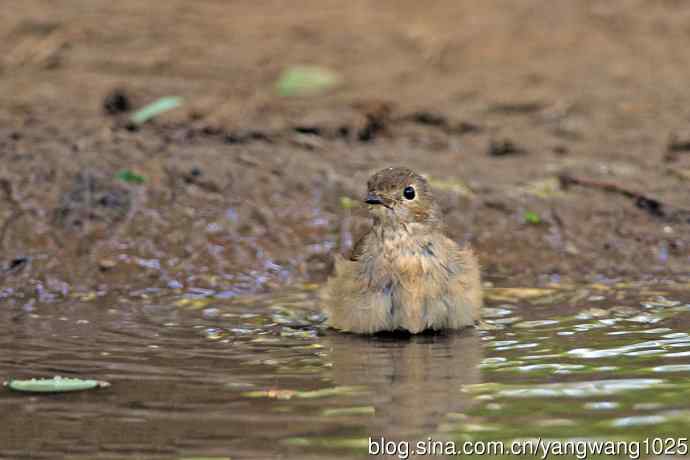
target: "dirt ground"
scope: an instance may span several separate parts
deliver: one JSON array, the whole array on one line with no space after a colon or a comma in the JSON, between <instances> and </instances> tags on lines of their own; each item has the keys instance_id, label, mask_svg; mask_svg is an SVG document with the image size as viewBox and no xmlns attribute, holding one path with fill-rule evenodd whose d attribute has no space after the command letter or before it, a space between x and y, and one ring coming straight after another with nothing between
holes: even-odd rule
<instances>
[{"instance_id":1,"label":"dirt ground","mask_svg":"<svg viewBox=\"0 0 690 460\"><path fill-rule=\"evenodd\" d=\"M690 163L690 4L678 0L488 1L324 1L277 2L171 0L166 2L77 0L59 2L27 0L5 11L0 26L0 295L11 302L44 301L77 292L166 288L219 290L228 295L325 278L333 251L346 251L363 217L353 200L361 199L368 174L389 165L406 165L429 176L444 206L450 236L477 247L487 280L504 285L524 285L623 277L627 279L687 277L690 265L689 199ZM342 84L325 94L306 97L280 97L274 86L282 70L301 64L324 66L340 74ZM127 129L125 101L135 108L167 95L184 97L184 104L136 130ZM144 179L143 184L116 178L120 171L131 171Z\"/></svg>"}]
</instances>

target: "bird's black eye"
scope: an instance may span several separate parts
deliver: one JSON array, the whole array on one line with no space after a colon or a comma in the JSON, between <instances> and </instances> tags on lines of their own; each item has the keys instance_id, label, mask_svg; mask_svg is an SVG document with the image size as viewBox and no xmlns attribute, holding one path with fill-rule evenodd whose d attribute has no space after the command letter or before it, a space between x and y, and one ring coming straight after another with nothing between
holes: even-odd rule
<instances>
[{"instance_id":1,"label":"bird's black eye","mask_svg":"<svg viewBox=\"0 0 690 460\"><path fill-rule=\"evenodd\" d=\"M404 189L403 194L404 198L408 200L412 200L415 198L416 194L414 187L410 186L408 186Z\"/></svg>"}]
</instances>

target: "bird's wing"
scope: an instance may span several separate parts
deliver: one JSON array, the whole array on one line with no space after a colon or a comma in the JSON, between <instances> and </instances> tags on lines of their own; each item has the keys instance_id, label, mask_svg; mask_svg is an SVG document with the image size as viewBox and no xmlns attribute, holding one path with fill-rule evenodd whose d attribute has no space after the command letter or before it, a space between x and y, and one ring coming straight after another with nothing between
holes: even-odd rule
<instances>
[{"instance_id":1,"label":"bird's wing","mask_svg":"<svg viewBox=\"0 0 690 460\"><path fill-rule=\"evenodd\" d=\"M353 261L357 261L363 255L366 240L371 233L371 229L369 229L361 235L356 240L355 244L354 244L350 255L349 260Z\"/></svg>"},{"instance_id":2,"label":"bird's wing","mask_svg":"<svg viewBox=\"0 0 690 460\"><path fill-rule=\"evenodd\" d=\"M482 302L482 294L480 269L477 258L469 245L459 248L455 245L453 264L458 267L458 272L450 286L451 294L462 301L464 308L468 308L474 320L478 320L481 314Z\"/></svg>"}]
</instances>

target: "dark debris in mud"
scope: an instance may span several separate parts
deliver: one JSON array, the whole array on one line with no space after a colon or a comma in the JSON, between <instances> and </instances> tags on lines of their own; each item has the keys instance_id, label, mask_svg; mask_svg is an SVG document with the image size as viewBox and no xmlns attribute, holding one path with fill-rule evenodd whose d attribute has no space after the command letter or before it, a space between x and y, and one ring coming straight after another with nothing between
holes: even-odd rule
<instances>
[{"instance_id":1,"label":"dark debris in mud","mask_svg":"<svg viewBox=\"0 0 690 460\"><path fill-rule=\"evenodd\" d=\"M27 266L31 262L31 257L21 256L13 259L8 262L2 271L5 274L12 274L17 273Z\"/></svg>"},{"instance_id":2,"label":"dark debris in mud","mask_svg":"<svg viewBox=\"0 0 690 460\"><path fill-rule=\"evenodd\" d=\"M60 202L54 213L56 224L66 229L77 231L82 231L89 225L93 223L100 223L106 225L113 225L125 218L132 205L131 191L114 183L114 179L109 179L87 172L77 174L70 189L64 192L60 198Z\"/></svg>"},{"instance_id":3,"label":"dark debris in mud","mask_svg":"<svg viewBox=\"0 0 690 460\"><path fill-rule=\"evenodd\" d=\"M522 147L518 145L513 141L509 139L504 139L500 140L491 140L488 150L489 155L495 157L501 157L515 155L519 155L526 154L527 150Z\"/></svg>"},{"instance_id":4,"label":"dark debris in mud","mask_svg":"<svg viewBox=\"0 0 690 460\"><path fill-rule=\"evenodd\" d=\"M103 108L106 113L112 115L128 112L132 108L132 104L130 97L124 89L120 88L114 88L104 99L103 104Z\"/></svg>"},{"instance_id":5,"label":"dark debris in mud","mask_svg":"<svg viewBox=\"0 0 690 460\"><path fill-rule=\"evenodd\" d=\"M480 133L485 130L479 123L465 120L454 120L441 113L422 111L407 113L399 113L394 110L393 105L379 101L362 101L354 105L354 115L343 122L336 123L328 122L289 125L283 129L266 130L260 129L250 129L228 130L216 126L203 124L203 119L192 126L185 124L172 125L168 128L177 131L176 136L191 139L199 137L219 137L224 143L232 145L243 145L256 143L279 144L294 139L294 135L322 139L326 141L344 141L348 143L357 143L368 144L380 139L393 139L406 133L406 126L415 125L430 129L438 130L447 136L459 138L466 135ZM297 141L293 143L313 151L313 143ZM136 130L140 128L124 125L125 129ZM510 141L507 148L516 148Z\"/></svg>"}]
</instances>

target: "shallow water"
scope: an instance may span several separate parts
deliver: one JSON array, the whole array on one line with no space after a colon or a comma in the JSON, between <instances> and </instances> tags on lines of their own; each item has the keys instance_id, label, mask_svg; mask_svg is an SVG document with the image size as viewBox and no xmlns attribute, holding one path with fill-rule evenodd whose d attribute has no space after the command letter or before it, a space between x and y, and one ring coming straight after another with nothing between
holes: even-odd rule
<instances>
[{"instance_id":1,"label":"shallow water","mask_svg":"<svg viewBox=\"0 0 690 460\"><path fill-rule=\"evenodd\" d=\"M396 441L441 440L517 440L540 437L544 439L632 440L687 437L690 432L690 300L687 285L637 286L613 283L560 289L489 289L485 322L480 330L467 330L456 334L367 338L331 332L321 326L313 287L264 296L230 297L207 292L164 294L154 291L117 296L86 295L61 303L8 304L0 312L0 376L8 378L75 376L111 381L109 389L69 394L31 395L0 391L0 407L5 416L0 438L0 458L251 458L360 458L366 455L369 437Z\"/></svg>"}]
</instances>

